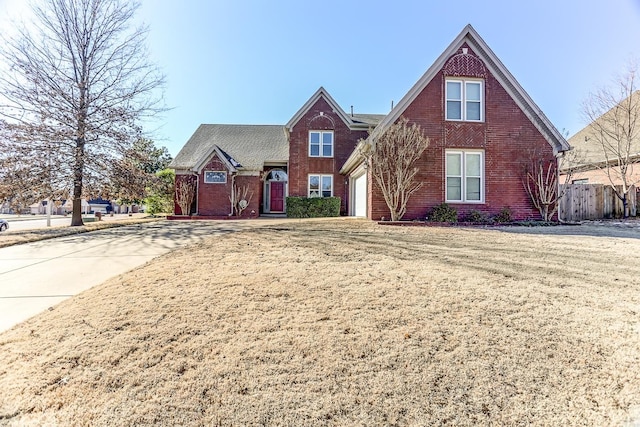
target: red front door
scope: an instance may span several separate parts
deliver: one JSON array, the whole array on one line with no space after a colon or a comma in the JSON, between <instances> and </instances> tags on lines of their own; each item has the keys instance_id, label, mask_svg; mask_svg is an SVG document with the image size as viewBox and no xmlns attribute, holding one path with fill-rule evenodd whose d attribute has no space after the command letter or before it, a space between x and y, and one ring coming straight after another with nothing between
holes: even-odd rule
<instances>
[{"instance_id":1,"label":"red front door","mask_svg":"<svg viewBox=\"0 0 640 427\"><path fill-rule=\"evenodd\" d=\"M280 212L284 211L284 182L270 182L270 212Z\"/></svg>"}]
</instances>

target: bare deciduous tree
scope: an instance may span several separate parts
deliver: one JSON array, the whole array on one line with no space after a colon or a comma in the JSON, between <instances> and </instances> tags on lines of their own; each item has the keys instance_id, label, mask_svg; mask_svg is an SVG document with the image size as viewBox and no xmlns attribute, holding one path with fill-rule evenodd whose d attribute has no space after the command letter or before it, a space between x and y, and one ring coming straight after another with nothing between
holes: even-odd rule
<instances>
[{"instance_id":1,"label":"bare deciduous tree","mask_svg":"<svg viewBox=\"0 0 640 427\"><path fill-rule=\"evenodd\" d=\"M249 192L249 187L246 185L239 187L234 184L231 190L231 193L229 197L233 210L236 216L241 216L243 211L247 208L253 196L253 192Z\"/></svg>"},{"instance_id":2,"label":"bare deciduous tree","mask_svg":"<svg viewBox=\"0 0 640 427\"><path fill-rule=\"evenodd\" d=\"M409 123L407 119L401 118L400 120L386 129L378 136L372 133L370 144L364 146L359 152L367 159L368 167L383 195L385 201L390 211L391 221L400 221L406 212L407 204L411 195L421 188L423 183L416 180L416 175L420 169L415 166L429 145L429 140L423 133L419 125Z\"/></svg>"},{"instance_id":3,"label":"bare deciduous tree","mask_svg":"<svg viewBox=\"0 0 640 427\"><path fill-rule=\"evenodd\" d=\"M532 147L519 153L522 170L522 183L534 206L539 211L542 221L551 221L559 209L561 200L567 192L568 186L572 181L576 168L582 157L574 149L560 153L557 157L550 158L548 152L539 148ZM530 132L525 132L516 138L527 140L535 138ZM569 132L563 129L561 133L566 138Z\"/></svg>"},{"instance_id":4,"label":"bare deciduous tree","mask_svg":"<svg viewBox=\"0 0 640 427\"><path fill-rule=\"evenodd\" d=\"M531 199L534 206L539 212L543 221L551 221L558 210L560 202L567 190L567 186L571 181L573 174L573 170L571 165L576 163L568 160L568 158L574 158L574 153L570 152L565 152L563 156L558 160L546 160L541 156L531 154L529 162L524 164L523 181L523 185ZM560 185L559 171L563 170L562 185Z\"/></svg>"},{"instance_id":5,"label":"bare deciduous tree","mask_svg":"<svg viewBox=\"0 0 640 427\"><path fill-rule=\"evenodd\" d=\"M191 206L193 202L195 197L196 185L194 181L191 177L184 177L184 176L179 179L176 176L176 202L180 208L182 215L190 215Z\"/></svg>"},{"instance_id":6,"label":"bare deciduous tree","mask_svg":"<svg viewBox=\"0 0 640 427\"><path fill-rule=\"evenodd\" d=\"M66 198L68 194L67 187L60 178L60 174L56 173L58 154L54 149L54 144L47 142L36 144L29 143L30 136L23 127L15 126L2 122L0 126L0 153L0 180L2 184L4 194L1 198L9 199L15 210L19 204L23 208L35 202L51 198L55 199Z\"/></svg>"},{"instance_id":7,"label":"bare deciduous tree","mask_svg":"<svg viewBox=\"0 0 640 427\"><path fill-rule=\"evenodd\" d=\"M8 141L16 147L28 147L27 152L32 150L47 151L54 157L57 181L63 181L73 200L72 225L82 225L81 199L103 186L107 169L140 137L140 121L163 110L161 104L164 78L148 60L144 44L147 31L145 27L131 28L132 20L139 5L139 1L111 0L44 0L33 7L33 23L19 27L16 34L1 41L0 56L8 69L0 75L0 113L14 129L19 129L24 138ZM28 164L30 159L23 155L23 163Z\"/></svg>"},{"instance_id":8,"label":"bare deciduous tree","mask_svg":"<svg viewBox=\"0 0 640 427\"><path fill-rule=\"evenodd\" d=\"M632 188L640 182L640 171L633 170L640 167L640 92L637 85L638 66L630 65L627 71L616 80L613 87L601 89L591 94L583 104L582 112L589 124L588 144L596 144L601 151L603 161L594 161L591 165L603 171L616 195L623 203L625 217L629 216L628 195Z\"/></svg>"}]
</instances>

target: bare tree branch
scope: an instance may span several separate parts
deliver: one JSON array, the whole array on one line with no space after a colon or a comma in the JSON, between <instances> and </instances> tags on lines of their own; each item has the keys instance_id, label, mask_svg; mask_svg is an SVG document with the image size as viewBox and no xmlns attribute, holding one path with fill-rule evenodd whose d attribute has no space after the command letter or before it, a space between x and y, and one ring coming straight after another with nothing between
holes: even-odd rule
<instances>
[{"instance_id":1,"label":"bare tree branch","mask_svg":"<svg viewBox=\"0 0 640 427\"><path fill-rule=\"evenodd\" d=\"M563 152L561 157L550 159L539 149L533 148L521 153L522 175L522 183L534 206L540 214L543 221L551 221L558 211L561 199L563 198L574 175L579 154L574 150Z\"/></svg>"},{"instance_id":2,"label":"bare tree branch","mask_svg":"<svg viewBox=\"0 0 640 427\"><path fill-rule=\"evenodd\" d=\"M196 185L193 177L189 176L181 176L180 178L176 177L176 202L180 208L182 215L191 215L191 206L194 200L195 196Z\"/></svg>"},{"instance_id":3,"label":"bare tree branch","mask_svg":"<svg viewBox=\"0 0 640 427\"><path fill-rule=\"evenodd\" d=\"M375 138L361 150L361 154L367 159L369 169L382 193L390 212L392 222L400 220L406 212L407 204L412 194L422 187L423 183L416 180L416 175L420 169L415 165L429 145L429 140L423 133L418 124L409 124L408 119L403 118L385 130L381 135Z\"/></svg>"},{"instance_id":4,"label":"bare tree branch","mask_svg":"<svg viewBox=\"0 0 640 427\"><path fill-rule=\"evenodd\" d=\"M231 193L229 197L233 210L236 216L240 217L242 213L249 205L253 196L253 191L249 192L249 187L245 185L239 188L238 185L234 184L231 189Z\"/></svg>"},{"instance_id":5,"label":"bare tree branch","mask_svg":"<svg viewBox=\"0 0 640 427\"><path fill-rule=\"evenodd\" d=\"M3 37L0 57L9 67L7 72L0 74L0 114L12 128L9 143L24 164L33 163L28 155L34 151L46 152L56 165L51 174L55 176L56 191L69 193L73 199L72 225L82 225L80 200L103 187L105 179L114 162L121 158L141 135L140 121L163 111L162 92L164 78L155 66L149 62L145 48L146 28L130 28L139 1L111 0L46 0L33 8L34 20L30 27L22 26L15 37Z\"/></svg>"},{"instance_id":6,"label":"bare tree branch","mask_svg":"<svg viewBox=\"0 0 640 427\"><path fill-rule=\"evenodd\" d=\"M623 202L625 218L629 215L628 194L640 181L640 173L634 171L640 161L640 93L637 82L638 72L638 66L632 64L625 73L615 81L614 87L604 88L590 94L589 98L583 103L582 113L589 122L589 135L586 142L598 146L602 155L601 159L594 160L591 165L604 173L617 197Z\"/></svg>"}]
</instances>

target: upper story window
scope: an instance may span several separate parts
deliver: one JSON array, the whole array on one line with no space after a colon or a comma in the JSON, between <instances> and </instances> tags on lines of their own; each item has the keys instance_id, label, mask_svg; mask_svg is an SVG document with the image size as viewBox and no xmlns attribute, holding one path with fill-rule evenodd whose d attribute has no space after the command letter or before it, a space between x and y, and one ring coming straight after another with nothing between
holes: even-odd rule
<instances>
[{"instance_id":1,"label":"upper story window","mask_svg":"<svg viewBox=\"0 0 640 427\"><path fill-rule=\"evenodd\" d=\"M312 157L333 157L333 131L309 131L309 155Z\"/></svg>"},{"instance_id":2,"label":"upper story window","mask_svg":"<svg viewBox=\"0 0 640 427\"><path fill-rule=\"evenodd\" d=\"M446 83L445 98L446 96L445 114L446 120L465 121L474 121L479 122L484 120L483 84L483 80L471 80L447 79Z\"/></svg>"},{"instance_id":3,"label":"upper story window","mask_svg":"<svg viewBox=\"0 0 640 427\"><path fill-rule=\"evenodd\" d=\"M446 150L446 202L480 203L484 201L484 152L480 150L466 150L462 151L450 150Z\"/></svg>"}]
</instances>

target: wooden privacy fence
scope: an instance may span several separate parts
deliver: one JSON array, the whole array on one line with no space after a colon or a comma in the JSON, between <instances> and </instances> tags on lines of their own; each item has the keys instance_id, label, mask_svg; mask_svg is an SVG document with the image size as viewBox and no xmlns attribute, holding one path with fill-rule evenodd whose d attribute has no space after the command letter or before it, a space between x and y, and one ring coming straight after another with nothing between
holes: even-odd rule
<instances>
[{"instance_id":1,"label":"wooden privacy fence","mask_svg":"<svg viewBox=\"0 0 640 427\"><path fill-rule=\"evenodd\" d=\"M570 185L560 185L560 191L566 191L560 201L559 210L559 216L561 220L568 221L577 221L587 219L597 219L623 217L623 203L616 195L611 186L602 184L572 184ZM630 216L637 216L637 192L635 187L632 187L627 196L629 211ZM621 186L617 186L618 190L621 191Z\"/></svg>"}]
</instances>

